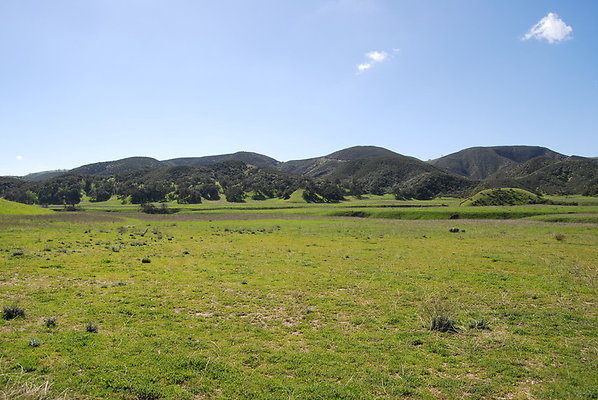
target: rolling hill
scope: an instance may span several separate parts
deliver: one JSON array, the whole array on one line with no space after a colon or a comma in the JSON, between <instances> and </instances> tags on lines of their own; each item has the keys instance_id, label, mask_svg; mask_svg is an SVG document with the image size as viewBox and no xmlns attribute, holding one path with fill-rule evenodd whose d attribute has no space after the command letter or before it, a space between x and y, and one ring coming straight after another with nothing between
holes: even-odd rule
<instances>
[{"instance_id":1,"label":"rolling hill","mask_svg":"<svg viewBox=\"0 0 598 400\"><path fill-rule=\"evenodd\" d=\"M589 158L571 157L561 160L556 160L549 157L538 157L521 164L512 165L497 172L480 183L478 189L505 187L515 187L525 189L536 193L557 194L577 194L598 195L598 160Z\"/></svg>"},{"instance_id":2,"label":"rolling hill","mask_svg":"<svg viewBox=\"0 0 598 400\"><path fill-rule=\"evenodd\" d=\"M513 165L526 162L536 157L545 157L557 160L561 160L568 157L543 147L533 146L496 146L494 147L476 147L465 149L431 161L430 164L446 171L475 179L484 179L504 168Z\"/></svg>"},{"instance_id":3,"label":"rolling hill","mask_svg":"<svg viewBox=\"0 0 598 400\"><path fill-rule=\"evenodd\" d=\"M294 160L283 163L278 167L281 171L301 175L312 177L324 177L334 172L339 166L348 161L363 159L382 157L397 156L398 154L387 149L374 146L356 146L337 151L325 156L299 160Z\"/></svg>"},{"instance_id":4,"label":"rolling hill","mask_svg":"<svg viewBox=\"0 0 598 400\"><path fill-rule=\"evenodd\" d=\"M274 168L278 166L280 162L270 157L261 154L250 152L238 152L230 154L218 155L199 157L190 157L178 158L162 161L162 166L200 166L213 164L225 161L240 161L253 166L262 167L270 167Z\"/></svg>"},{"instance_id":5,"label":"rolling hill","mask_svg":"<svg viewBox=\"0 0 598 400\"><path fill-rule=\"evenodd\" d=\"M158 168L162 166L161 162L153 158L147 157L131 157L113 161L100 162L89 164L73 169L68 172L71 174L88 175L109 176L147 169Z\"/></svg>"},{"instance_id":6,"label":"rolling hill","mask_svg":"<svg viewBox=\"0 0 598 400\"><path fill-rule=\"evenodd\" d=\"M338 180L347 184L356 185L371 193L385 193L398 191L407 197L427 198L442 195L464 195L478 183L470 179L449 173L441 170L418 159L396 154L391 157L382 157L361 159L348 161L337 167L328 177L334 181Z\"/></svg>"}]
</instances>

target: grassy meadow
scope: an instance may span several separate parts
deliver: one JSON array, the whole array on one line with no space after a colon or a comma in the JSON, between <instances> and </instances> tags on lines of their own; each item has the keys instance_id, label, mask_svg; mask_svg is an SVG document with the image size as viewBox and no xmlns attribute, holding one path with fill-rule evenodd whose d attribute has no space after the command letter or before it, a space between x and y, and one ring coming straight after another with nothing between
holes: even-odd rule
<instances>
[{"instance_id":1,"label":"grassy meadow","mask_svg":"<svg viewBox=\"0 0 598 400\"><path fill-rule=\"evenodd\" d=\"M449 399L598 399L598 315L597 311L598 199L579 197L578 206L459 207L457 198L423 202L399 202L385 196L330 205L312 205L276 200L235 205L219 202L196 205L170 205L182 209L173 215L146 215L116 201L83 205L83 211L31 215L25 211L0 214L0 306L24 310L25 316L0 320L0 398L31 399ZM432 319L440 316L453 321L454 333L430 330Z\"/></svg>"}]
</instances>

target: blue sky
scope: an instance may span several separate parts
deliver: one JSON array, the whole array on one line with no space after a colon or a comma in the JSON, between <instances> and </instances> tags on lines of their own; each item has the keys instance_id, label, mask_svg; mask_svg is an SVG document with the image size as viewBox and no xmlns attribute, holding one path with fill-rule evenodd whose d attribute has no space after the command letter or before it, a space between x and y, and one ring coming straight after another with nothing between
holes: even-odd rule
<instances>
[{"instance_id":1,"label":"blue sky","mask_svg":"<svg viewBox=\"0 0 598 400\"><path fill-rule=\"evenodd\" d=\"M16 175L138 155L160 159L228 153L242 150L263 153L282 161L320 156L352 145L376 145L425 160L474 146L523 144L544 146L566 154L598 157L598 1L565 0L454 0L318 0L215 0L93 0L2 0L0 4L0 175Z\"/></svg>"}]
</instances>

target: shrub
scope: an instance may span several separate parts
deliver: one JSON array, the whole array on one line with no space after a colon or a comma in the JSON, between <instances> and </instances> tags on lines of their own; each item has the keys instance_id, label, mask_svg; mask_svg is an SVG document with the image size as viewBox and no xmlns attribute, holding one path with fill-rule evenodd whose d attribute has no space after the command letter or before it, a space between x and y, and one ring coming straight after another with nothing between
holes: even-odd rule
<instances>
[{"instance_id":1,"label":"shrub","mask_svg":"<svg viewBox=\"0 0 598 400\"><path fill-rule=\"evenodd\" d=\"M481 318L472 322L468 325L469 329L475 329L486 330L490 330L490 328L487 321L485 319Z\"/></svg>"},{"instance_id":2,"label":"shrub","mask_svg":"<svg viewBox=\"0 0 598 400\"><path fill-rule=\"evenodd\" d=\"M437 315L432 317L430 327L429 329L441 332L452 333L457 333L458 331L455 325L456 324L455 320L451 318L446 315Z\"/></svg>"},{"instance_id":3,"label":"shrub","mask_svg":"<svg viewBox=\"0 0 598 400\"><path fill-rule=\"evenodd\" d=\"M95 324L91 323L88 323L86 326L86 331L92 333L98 333L98 328Z\"/></svg>"},{"instance_id":4,"label":"shrub","mask_svg":"<svg viewBox=\"0 0 598 400\"><path fill-rule=\"evenodd\" d=\"M44 322L45 326L48 328L56 327L57 325L57 318L55 317L50 317L44 320Z\"/></svg>"},{"instance_id":5,"label":"shrub","mask_svg":"<svg viewBox=\"0 0 598 400\"><path fill-rule=\"evenodd\" d=\"M449 297L442 298L434 298L427 300L424 306L422 320L427 326L429 330L450 333L457 333L458 331L455 318L453 317L454 313L455 305L451 302Z\"/></svg>"},{"instance_id":6,"label":"shrub","mask_svg":"<svg viewBox=\"0 0 598 400\"><path fill-rule=\"evenodd\" d=\"M3 319L8 320L9 320L20 317L25 317L25 310L22 308L16 305L12 305L10 306L5 306L3 309Z\"/></svg>"},{"instance_id":7,"label":"shrub","mask_svg":"<svg viewBox=\"0 0 598 400\"><path fill-rule=\"evenodd\" d=\"M453 233L457 233L460 232L460 229L456 227L453 227L449 229L449 232Z\"/></svg>"},{"instance_id":8,"label":"shrub","mask_svg":"<svg viewBox=\"0 0 598 400\"><path fill-rule=\"evenodd\" d=\"M563 234L557 234L553 237L558 241L562 241L567 237Z\"/></svg>"},{"instance_id":9,"label":"shrub","mask_svg":"<svg viewBox=\"0 0 598 400\"><path fill-rule=\"evenodd\" d=\"M34 347L39 347L41 343L39 339L35 338L31 338L29 341L29 346Z\"/></svg>"},{"instance_id":10,"label":"shrub","mask_svg":"<svg viewBox=\"0 0 598 400\"><path fill-rule=\"evenodd\" d=\"M152 214L171 214L175 213L179 211L179 209L172 209L168 207L165 203L162 203L160 207L156 207L154 204L150 203L144 203L142 204L141 205L141 211L145 213Z\"/></svg>"},{"instance_id":11,"label":"shrub","mask_svg":"<svg viewBox=\"0 0 598 400\"><path fill-rule=\"evenodd\" d=\"M151 259L147 257L145 257L141 260L142 262L143 263L151 263Z\"/></svg>"}]
</instances>

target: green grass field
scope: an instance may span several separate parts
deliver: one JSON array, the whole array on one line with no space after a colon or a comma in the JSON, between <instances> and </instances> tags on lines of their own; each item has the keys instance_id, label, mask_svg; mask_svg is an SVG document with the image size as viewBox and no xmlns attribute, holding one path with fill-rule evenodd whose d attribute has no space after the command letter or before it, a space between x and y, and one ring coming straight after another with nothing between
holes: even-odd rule
<instances>
[{"instance_id":1,"label":"green grass field","mask_svg":"<svg viewBox=\"0 0 598 400\"><path fill-rule=\"evenodd\" d=\"M26 316L0 321L0 393L7 399L396 399L598 399L598 317L597 313L598 203L585 197L581 206L459 207L456 199L405 203L386 198L373 198L332 205L314 205L277 201L181 206L181 212L171 215L144 215L135 206L112 203L84 204L82 212L57 212L47 215L0 215L0 307L21 306ZM429 330L433 315L454 318L457 334ZM45 326L49 317L56 317L56 326ZM87 331L88 323L97 326L97 333Z\"/></svg>"}]
</instances>

